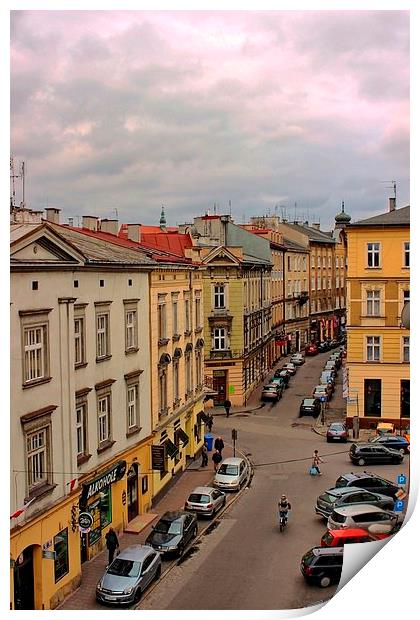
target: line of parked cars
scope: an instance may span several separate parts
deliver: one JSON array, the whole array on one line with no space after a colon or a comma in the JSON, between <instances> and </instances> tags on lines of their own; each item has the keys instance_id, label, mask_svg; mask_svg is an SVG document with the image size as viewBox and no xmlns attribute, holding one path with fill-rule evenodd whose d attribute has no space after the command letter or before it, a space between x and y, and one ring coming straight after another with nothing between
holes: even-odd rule
<instances>
[{"instance_id":1,"label":"line of parked cars","mask_svg":"<svg viewBox=\"0 0 420 620\"><path fill-rule=\"evenodd\" d=\"M365 471L359 474L351 472L339 476L333 487L320 494L316 501L315 512L327 520L327 530L321 538L320 545L313 547L304 554L300 564L301 572L306 581L324 587L339 582L342 570L344 545L349 544L376 541L394 534L400 528L403 521L402 514L393 511L394 503L398 496L399 487L392 482L373 473Z\"/></svg>"},{"instance_id":2,"label":"line of parked cars","mask_svg":"<svg viewBox=\"0 0 420 620\"><path fill-rule=\"evenodd\" d=\"M342 359L344 352L344 347L340 347L340 350L331 354L324 367L321 373L318 385L314 388L311 398L309 396L301 401L299 412L299 417L309 415L316 417L320 414L322 406L322 401L326 402L330 400L335 390L335 382L339 368L341 367ZM335 340L330 342L334 342L334 346L338 346Z\"/></svg>"},{"instance_id":3,"label":"line of parked cars","mask_svg":"<svg viewBox=\"0 0 420 620\"><path fill-rule=\"evenodd\" d=\"M108 567L96 586L96 597L99 602L108 604L131 605L139 601L144 590L156 579L160 577L163 556L182 556L186 547L198 534L198 517L212 517L226 505L226 491L238 491L248 478L248 465L243 457L230 457L222 461L214 477L213 486L196 487L189 495L182 510L168 511L163 514L146 539L145 545L132 545L123 550Z\"/></svg>"},{"instance_id":4,"label":"line of parked cars","mask_svg":"<svg viewBox=\"0 0 420 620\"><path fill-rule=\"evenodd\" d=\"M342 336L337 339L332 339L321 342L316 342L314 341L310 343L305 347L305 351L306 355L316 355L319 353L326 352L336 348L341 345L341 346L345 346L346 342L346 336Z\"/></svg>"},{"instance_id":5,"label":"line of parked cars","mask_svg":"<svg viewBox=\"0 0 420 620\"><path fill-rule=\"evenodd\" d=\"M294 376L299 366L305 363L305 359L304 355L300 353L291 355L290 362L286 363L280 368L275 371L273 376L263 387L261 395L261 400L266 401L278 402L282 397L284 390L289 387L290 378Z\"/></svg>"}]
</instances>

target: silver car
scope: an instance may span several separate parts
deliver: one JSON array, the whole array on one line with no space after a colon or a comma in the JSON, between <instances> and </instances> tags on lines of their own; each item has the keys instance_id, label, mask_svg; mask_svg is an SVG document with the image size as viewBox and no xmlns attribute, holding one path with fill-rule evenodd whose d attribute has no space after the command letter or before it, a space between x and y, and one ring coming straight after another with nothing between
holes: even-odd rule
<instances>
[{"instance_id":1,"label":"silver car","mask_svg":"<svg viewBox=\"0 0 420 620\"><path fill-rule=\"evenodd\" d=\"M224 459L220 465L214 478L213 485L220 489L229 490L239 490L247 478L248 472L248 468L246 462L243 458L232 457Z\"/></svg>"},{"instance_id":2,"label":"silver car","mask_svg":"<svg viewBox=\"0 0 420 620\"><path fill-rule=\"evenodd\" d=\"M326 518L330 516L335 508L347 506L356 506L362 504L370 504L385 509L392 510L394 506L394 500L387 496L377 493L375 493L355 487L346 487L344 488L332 488L327 490L318 497L315 509L316 513Z\"/></svg>"},{"instance_id":3,"label":"silver car","mask_svg":"<svg viewBox=\"0 0 420 620\"><path fill-rule=\"evenodd\" d=\"M404 518L398 514L392 511L382 509L376 506L368 504L359 504L353 506L341 507L334 509L329 517L327 526L329 530L348 528L359 528L366 529L374 524L378 524L385 526L385 530L392 531L395 526Z\"/></svg>"},{"instance_id":4,"label":"silver car","mask_svg":"<svg viewBox=\"0 0 420 620\"><path fill-rule=\"evenodd\" d=\"M218 489L208 486L203 487L197 487L191 492L185 504L185 510L196 512L197 516L202 515L211 517L226 504L226 495Z\"/></svg>"},{"instance_id":5,"label":"silver car","mask_svg":"<svg viewBox=\"0 0 420 620\"><path fill-rule=\"evenodd\" d=\"M123 550L113 561L107 568L103 576L98 583L96 589L96 598L99 602L115 604L132 604L140 600L142 594L147 587L154 579L158 579L161 573L161 555L151 547L146 545L132 545Z\"/></svg>"},{"instance_id":6,"label":"silver car","mask_svg":"<svg viewBox=\"0 0 420 620\"><path fill-rule=\"evenodd\" d=\"M300 365L304 364L305 360L305 358L302 354L298 353L291 355L290 362L293 363L295 365Z\"/></svg>"}]
</instances>

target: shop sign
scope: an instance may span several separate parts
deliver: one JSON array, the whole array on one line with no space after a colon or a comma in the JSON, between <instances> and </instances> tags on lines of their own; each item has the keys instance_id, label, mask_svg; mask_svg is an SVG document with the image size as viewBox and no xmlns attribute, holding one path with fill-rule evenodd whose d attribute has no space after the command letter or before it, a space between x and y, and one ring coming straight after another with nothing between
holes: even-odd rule
<instances>
[{"instance_id":1,"label":"shop sign","mask_svg":"<svg viewBox=\"0 0 420 620\"><path fill-rule=\"evenodd\" d=\"M125 506L126 504L126 493L124 490L122 493L122 505Z\"/></svg>"},{"instance_id":2,"label":"shop sign","mask_svg":"<svg viewBox=\"0 0 420 620\"><path fill-rule=\"evenodd\" d=\"M93 519L94 521L92 514L88 512L81 512L79 515L78 519L78 523L81 530L85 530L90 529L93 524Z\"/></svg>"},{"instance_id":3,"label":"shop sign","mask_svg":"<svg viewBox=\"0 0 420 620\"><path fill-rule=\"evenodd\" d=\"M52 545L52 540L48 540L47 542L43 543L42 547L43 549L44 550L48 550Z\"/></svg>"},{"instance_id":4,"label":"shop sign","mask_svg":"<svg viewBox=\"0 0 420 620\"><path fill-rule=\"evenodd\" d=\"M44 550L42 552L42 558L45 559L50 559L55 560L56 556L56 551Z\"/></svg>"},{"instance_id":5,"label":"shop sign","mask_svg":"<svg viewBox=\"0 0 420 620\"><path fill-rule=\"evenodd\" d=\"M79 504L84 506L89 499L95 494L119 480L125 475L126 469L126 461L119 461L99 476L87 484L83 484L82 491L80 498Z\"/></svg>"},{"instance_id":6,"label":"shop sign","mask_svg":"<svg viewBox=\"0 0 420 620\"><path fill-rule=\"evenodd\" d=\"M152 470L158 470L163 471L165 463L164 464L165 458L165 450L163 445L151 445L152 457Z\"/></svg>"}]
</instances>

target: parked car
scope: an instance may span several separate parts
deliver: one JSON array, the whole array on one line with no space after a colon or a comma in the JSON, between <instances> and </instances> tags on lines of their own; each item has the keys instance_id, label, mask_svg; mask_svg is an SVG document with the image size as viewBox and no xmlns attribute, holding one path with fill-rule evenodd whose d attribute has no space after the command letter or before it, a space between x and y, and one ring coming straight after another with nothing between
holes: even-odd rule
<instances>
[{"instance_id":1,"label":"parked car","mask_svg":"<svg viewBox=\"0 0 420 620\"><path fill-rule=\"evenodd\" d=\"M319 343L318 348L319 353L325 352L330 350L330 346L327 340Z\"/></svg>"},{"instance_id":2,"label":"parked car","mask_svg":"<svg viewBox=\"0 0 420 620\"><path fill-rule=\"evenodd\" d=\"M336 359L330 359L326 362L324 366L324 370L328 370L330 369L336 373L337 375L337 371L340 365L340 364L337 357Z\"/></svg>"},{"instance_id":3,"label":"parked car","mask_svg":"<svg viewBox=\"0 0 420 620\"><path fill-rule=\"evenodd\" d=\"M292 376L296 374L296 370L297 370L296 366L292 363L287 363L283 366L282 370L287 370Z\"/></svg>"},{"instance_id":4,"label":"parked car","mask_svg":"<svg viewBox=\"0 0 420 620\"><path fill-rule=\"evenodd\" d=\"M333 391L332 387L329 383L325 385L319 385L315 386L313 393L313 397L317 398L326 397L328 401L329 400L331 399Z\"/></svg>"},{"instance_id":5,"label":"parked car","mask_svg":"<svg viewBox=\"0 0 420 620\"><path fill-rule=\"evenodd\" d=\"M283 387L277 383L269 383L263 387L261 395L261 400L267 401L269 400L277 402L282 396Z\"/></svg>"},{"instance_id":6,"label":"parked car","mask_svg":"<svg viewBox=\"0 0 420 620\"><path fill-rule=\"evenodd\" d=\"M299 413L299 417L307 415L311 415L316 418L321 412L321 401L317 398L304 398L301 402Z\"/></svg>"},{"instance_id":7,"label":"parked car","mask_svg":"<svg viewBox=\"0 0 420 620\"><path fill-rule=\"evenodd\" d=\"M226 504L226 495L218 489L207 486L202 487L196 487L190 494L184 505L185 510L195 512L199 517L200 515L213 517L217 511L221 509Z\"/></svg>"},{"instance_id":8,"label":"parked car","mask_svg":"<svg viewBox=\"0 0 420 620\"><path fill-rule=\"evenodd\" d=\"M154 579L158 579L161 573L161 555L150 546L146 545L133 545L124 549L113 561L107 568L104 574L96 586L96 600L102 603L127 604L131 604L140 600L142 594Z\"/></svg>"},{"instance_id":9,"label":"parked car","mask_svg":"<svg viewBox=\"0 0 420 620\"><path fill-rule=\"evenodd\" d=\"M391 497L395 500L397 498L396 494L400 490L397 484L370 472L364 471L359 473L350 472L339 476L335 483L335 488L354 487L368 490L375 493L379 493Z\"/></svg>"},{"instance_id":10,"label":"parked car","mask_svg":"<svg viewBox=\"0 0 420 620\"><path fill-rule=\"evenodd\" d=\"M399 450L401 454L409 453L410 449L410 443L405 437L393 435L385 435L381 436L376 436L368 442L377 445L383 445L387 447L392 449Z\"/></svg>"},{"instance_id":11,"label":"parked car","mask_svg":"<svg viewBox=\"0 0 420 620\"><path fill-rule=\"evenodd\" d=\"M270 379L269 383L274 383L279 385L282 389L283 392L286 387L287 387L284 377L278 377L274 376ZM287 377L290 378L290 375L286 372Z\"/></svg>"},{"instance_id":12,"label":"parked car","mask_svg":"<svg viewBox=\"0 0 420 620\"><path fill-rule=\"evenodd\" d=\"M333 393L335 390L335 382L334 378L330 372L326 371L325 371L323 372L322 372L320 377L319 380L319 385L330 385L332 389Z\"/></svg>"},{"instance_id":13,"label":"parked car","mask_svg":"<svg viewBox=\"0 0 420 620\"><path fill-rule=\"evenodd\" d=\"M299 366L304 364L305 362L305 358L302 354L298 353L295 354L290 357L290 362L294 364Z\"/></svg>"},{"instance_id":14,"label":"parked car","mask_svg":"<svg viewBox=\"0 0 420 620\"><path fill-rule=\"evenodd\" d=\"M322 587L327 587L334 583L340 582L343 560L344 547L314 547L304 554L301 560L301 572L303 576L308 583L314 583Z\"/></svg>"},{"instance_id":15,"label":"parked car","mask_svg":"<svg viewBox=\"0 0 420 620\"><path fill-rule=\"evenodd\" d=\"M318 497L315 508L315 512L327 519L334 509L343 506L362 504L370 504L385 509L392 510L394 506L394 500L388 496L375 493L354 487L348 487L344 488L332 488L327 490Z\"/></svg>"},{"instance_id":16,"label":"parked car","mask_svg":"<svg viewBox=\"0 0 420 620\"><path fill-rule=\"evenodd\" d=\"M349 529L327 530L322 537L320 542L322 547L342 547L346 544L369 542L378 540L379 539L367 531L360 528L347 528Z\"/></svg>"},{"instance_id":17,"label":"parked car","mask_svg":"<svg viewBox=\"0 0 420 620\"><path fill-rule=\"evenodd\" d=\"M367 529L370 526L378 523L390 532L394 529L398 521L402 521L402 517L390 510L385 510L373 505L367 504L359 504L352 506L344 506L335 508L332 512L328 519L328 529L357 528Z\"/></svg>"},{"instance_id":18,"label":"parked car","mask_svg":"<svg viewBox=\"0 0 420 620\"><path fill-rule=\"evenodd\" d=\"M197 535L198 531L197 516L191 512L180 511L171 511L165 512L158 522L154 525L152 531L148 536L145 543L150 545L155 549L163 553L174 553L181 556L187 544Z\"/></svg>"},{"instance_id":19,"label":"parked car","mask_svg":"<svg viewBox=\"0 0 420 620\"><path fill-rule=\"evenodd\" d=\"M214 478L213 485L220 489L229 490L239 490L247 478L248 472L247 464L243 458L234 457L224 459L220 465Z\"/></svg>"},{"instance_id":20,"label":"parked car","mask_svg":"<svg viewBox=\"0 0 420 620\"><path fill-rule=\"evenodd\" d=\"M336 378L338 373L335 365L334 362L327 362L325 366L324 367L322 372L327 372L331 374L334 378Z\"/></svg>"},{"instance_id":21,"label":"parked car","mask_svg":"<svg viewBox=\"0 0 420 620\"><path fill-rule=\"evenodd\" d=\"M327 430L326 437L327 442L336 441L342 441L346 442L349 435L348 430L345 423L338 422L334 422L329 425Z\"/></svg>"},{"instance_id":22,"label":"parked car","mask_svg":"<svg viewBox=\"0 0 420 620\"><path fill-rule=\"evenodd\" d=\"M380 444L375 444L371 442L366 443L352 444L349 451L350 458L353 463L362 466L371 463L377 463L379 464L384 463L399 464L403 461L404 455L397 450L392 449Z\"/></svg>"},{"instance_id":23,"label":"parked car","mask_svg":"<svg viewBox=\"0 0 420 620\"><path fill-rule=\"evenodd\" d=\"M317 355L318 353L318 348L316 344L314 343L309 343L305 348L305 354L308 355Z\"/></svg>"},{"instance_id":24,"label":"parked car","mask_svg":"<svg viewBox=\"0 0 420 620\"><path fill-rule=\"evenodd\" d=\"M341 367L342 363L341 356L339 352L332 354L328 360L327 360L326 364L333 362L334 362L335 366L337 370Z\"/></svg>"},{"instance_id":25,"label":"parked car","mask_svg":"<svg viewBox=\"0 0 420 620\"><path fill-rule=\"evenodd\" d=\"M291 375L287 370L286 370L279 369L275 371L274 376L276 378L282 378L285 384L285 388L289 387L289 383Z\"/></svg>"}]
</instances>

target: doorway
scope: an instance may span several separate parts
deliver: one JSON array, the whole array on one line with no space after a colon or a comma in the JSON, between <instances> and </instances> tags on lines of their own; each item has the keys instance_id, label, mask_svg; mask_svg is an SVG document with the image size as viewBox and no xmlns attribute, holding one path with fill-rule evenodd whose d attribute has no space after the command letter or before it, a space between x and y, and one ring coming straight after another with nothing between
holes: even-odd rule
<instances>
[{"instance_id":1,"label":"doorway","mask_svg":"<svg viewBox=\"0 0 420 620\"><path fill-rule=\"evenodd\" d=\"M24 550L17 559L14 570L14 608L18 610L32 610L35 608L34 589L33 552L34 547L33 545Z\"/></svg>"},{"instance_id":2,"label":"doorway","mask_svg":"<svg viewBox=\"0 0 420 620\"><path fill-rule=\"evenodd\" d=\"M226 395L227 377L227 370L213 370L213 390L218 394L213 398L214 406L223 405L227 397Z\"/></svg>"},{"instance_id":3,"label":"doorway","mask_svg":"<svg viewBox=\"0 0 420 620\"><path fill-rule=\"evenodd\" d=\"M88 560L88 535L85 533L81 533L80 536L80 544L81 562L82 564Z\"/></svg>"},{"instance_id":4,"label":"doorway","mask_svg":"<svg viewBox=\"0 0 420 620\"><path fill-rule=\"evenodd\" d=\"M138 463L133 463L130 467L128 471L127 478L127 487L128 509L128 522L135 518L139 513L138 492Z\"/></svg>"}]
</instances>

